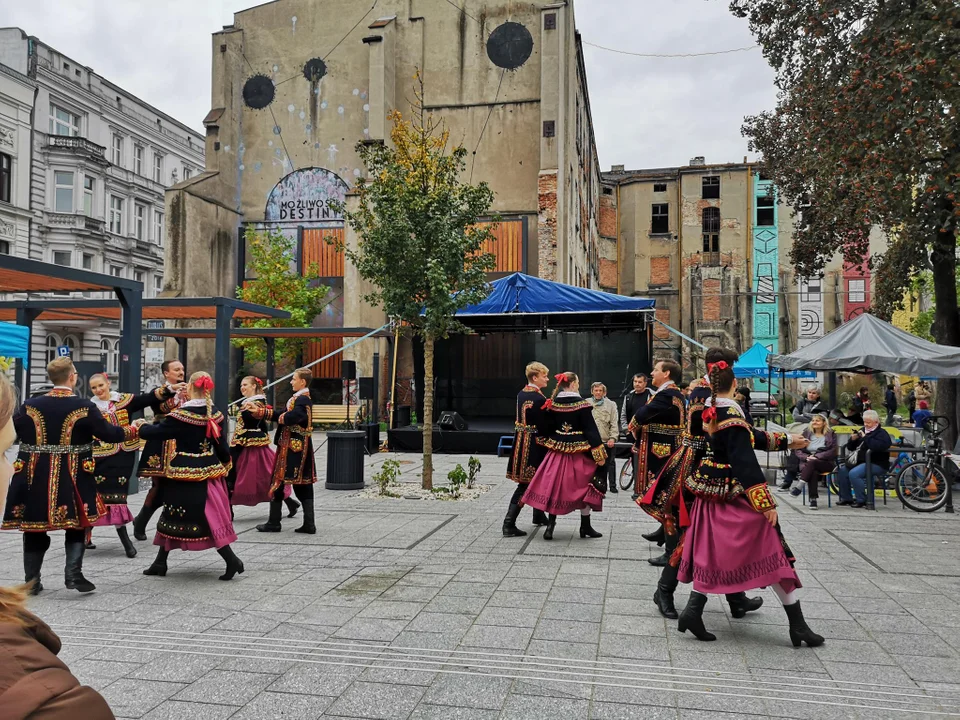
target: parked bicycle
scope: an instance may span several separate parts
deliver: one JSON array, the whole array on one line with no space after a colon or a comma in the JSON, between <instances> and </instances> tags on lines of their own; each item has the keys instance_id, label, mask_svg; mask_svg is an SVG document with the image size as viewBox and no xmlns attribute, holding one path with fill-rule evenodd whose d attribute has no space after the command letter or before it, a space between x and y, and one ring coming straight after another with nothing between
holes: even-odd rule
<instances>
[{"instance_id":1,"label":"parked bicycle","mask_svg":"<svg viewBox=\"0 0 960 720\"><path fill-rule=\"evenodd\" d=\"M924 422L923 429L927 435L925 458L907 464L898 475L895 487L897 495L903 505L917 512L932 512L942 508L947 501L948 484L951 480L944 464L945 455L942 434L949 428L949 419L941 416L932 416Z\"/></svg>"}]
</instances>

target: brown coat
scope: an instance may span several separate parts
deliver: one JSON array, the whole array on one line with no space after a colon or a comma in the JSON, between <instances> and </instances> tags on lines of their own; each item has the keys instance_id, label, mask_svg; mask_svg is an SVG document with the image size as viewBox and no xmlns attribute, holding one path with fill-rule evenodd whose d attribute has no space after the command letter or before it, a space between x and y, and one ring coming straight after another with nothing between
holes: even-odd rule
<instances>
[{"instance_id":1,"label":"brown coat","mask_svg":"<svg viewBox=\"0 0 960 720\"><path fill-rule=\"evenodd\" d=\"M56 657L61 647L60 639L40 618L24 610L25 628L13 623L0 621L0 712L5 720L79 720L114 720L114 715L101 695L90 687L82 686L63 662Z\"/></svg>"}]
</instances>

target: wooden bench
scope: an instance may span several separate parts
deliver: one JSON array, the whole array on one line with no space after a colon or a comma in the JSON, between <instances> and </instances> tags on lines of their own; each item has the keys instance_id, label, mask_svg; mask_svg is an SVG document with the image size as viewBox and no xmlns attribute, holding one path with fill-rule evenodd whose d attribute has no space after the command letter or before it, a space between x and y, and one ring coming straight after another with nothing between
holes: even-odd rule
<instances>
[{"instance_id":1,"label":"wooden bench","mask_svg":"<svg viewBox=\"0 0 960 720\"><path fill-rule=\"evenodd\" d=\"M312 407L312 420L314 427L321 426L334 426L349 422L348 409L347 405L334 405L314 404ZM350 412L355 413L357 409L356 406L350 406Z\"/></svg>"}]
</instances>

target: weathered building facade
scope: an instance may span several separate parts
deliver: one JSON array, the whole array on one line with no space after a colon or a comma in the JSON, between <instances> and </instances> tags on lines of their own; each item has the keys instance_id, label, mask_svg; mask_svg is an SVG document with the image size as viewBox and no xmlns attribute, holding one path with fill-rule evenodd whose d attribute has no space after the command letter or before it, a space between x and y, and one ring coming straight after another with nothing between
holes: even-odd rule
<instances>
[{"instance_id":1,"label":"weathered building facade","mask_svg":"<svg viewBox=\"0 0 960 720\"><path fill-rule=\"evenodd\" d=\"M745 163L707 165L701 157L682 167L629 171L618 165L604 175L604 197L612 197L619 229L616 254L618 293L656 297L658 319L662 322L654 330L659 354L691 361L691 346L663 325L668 325L708 346L721 345L743 352L758 342L774 352L790 352L815 340L866 309L870 303L870 272L865 266L847 267L838 254L817 278L798 278L788 256L793 242L794 210L780 202L773 185L756 165ZM884 235L874 231L871 240L871 252L881 251L885 244Z\"/></svg>"},{"instance_id":2,"label":"weathered building facade","mask_svg":"<svg viewBox=\"0 0 960 720\"><path fill-rule=\"evenodd\" d=\"M377 327L384 322L383 312L362 302L363 286L349 262L323 241L333 234L353 244L352 232L330 205L331 200L351 202L350 190L365 171L355 149L358 142L390 142L389 114L396 109L409 118L416 74L422 77L424 110L443 120L453 142L469 149L465 181L489 183L496 196L492 210L502 217L493 246L499 274L519 271L583 287L600 286L600 180L583 59L571 1L548 4L500 0L380 0L373 13L351 0L277 0L235 14L234 23L213 35L212 105L206 120L206 171L168 191L170 288L182 295L214 292L229 294L244 277L244 251L238 235L243 226L272 227L297 238L301 259L319 264L334 301L316 325ZM334 349L340 341L313 342L307 361ZM319 366L320 376L339 377L339 359ZM368 375L370 347L361 345L355 356ZM208 351L197 342L198 361Z\"/></svg>"}]
</instances>

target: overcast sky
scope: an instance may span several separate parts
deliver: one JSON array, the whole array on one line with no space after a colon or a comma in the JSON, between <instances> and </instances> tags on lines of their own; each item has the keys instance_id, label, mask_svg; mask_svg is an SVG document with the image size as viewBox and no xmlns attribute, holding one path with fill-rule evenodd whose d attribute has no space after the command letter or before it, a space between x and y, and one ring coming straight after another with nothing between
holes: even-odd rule
<instances>
[{"instance_id":1,"label":"overcast sky","mask_svg":"<svg viewBox=\"0 0 960 720\"><path fill-rule=\"evenodd\" d=\"M744 116L773 107L776 99L772 73L758 50L695 58L644 58L622 55L586 46L585 55L600 162L605 171L612 164L623 164L633 169L686 164L692 156L703 155L708 162L740 161L748 150L739 130ZM70 3L57 0L0 0L0 24L17 26L179 120L199 130L210 103L210 34L232 21L232 12L257 4L256 0L86 0ZM745 21L732 17L724 0L576 0L577 23L584 41L633 52L663 54L710 52L754 45Z\"/></svg>"}]
</instances>

